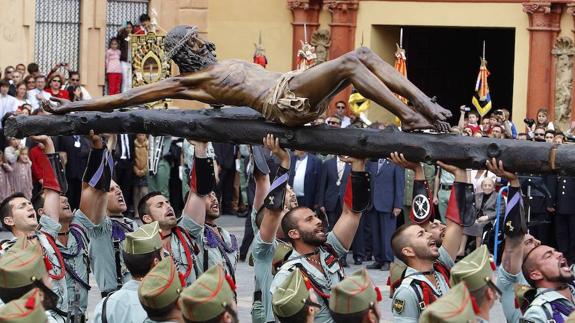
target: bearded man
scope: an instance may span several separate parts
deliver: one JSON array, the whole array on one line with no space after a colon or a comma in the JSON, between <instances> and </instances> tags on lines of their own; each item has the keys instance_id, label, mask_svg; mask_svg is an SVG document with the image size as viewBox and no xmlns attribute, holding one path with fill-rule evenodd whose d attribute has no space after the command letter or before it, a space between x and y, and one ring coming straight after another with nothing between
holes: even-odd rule
<instances>
[{"instance_id":1,"label":"bearded man","mask_svg":"<svg viewBox=\"0 0 575 323\"><path fill-rule=\"evenodd\" d=\"M215 47L213 43L200 38L197 27L181 25L174 28L165 36L166 59L171 59L178 65L181 75L152 84L136 88L120 94L85 101L69 102L59 109L52 109L47 103L45 108L54 113L65 113L75 111L108 111L125 106L142 104L167 98L195 100L210 104L220 104L238 106L248 106L258 111L268 120L291 126L303 125L316 119L326 111L329 102L335 95L351 84L367 98L385 107L401 119L403 129L435 128L444 131L448 129L448 124L443 121L452 116L450 112L435 103L419 89L369 49L364 47L303 71L294 71L283 74L266 70L259 65L238 60L227 60L218 62L215 57ZM408 107L393 94L396 93L408 98L415 108Z\"/></svg>"}]
</instances>

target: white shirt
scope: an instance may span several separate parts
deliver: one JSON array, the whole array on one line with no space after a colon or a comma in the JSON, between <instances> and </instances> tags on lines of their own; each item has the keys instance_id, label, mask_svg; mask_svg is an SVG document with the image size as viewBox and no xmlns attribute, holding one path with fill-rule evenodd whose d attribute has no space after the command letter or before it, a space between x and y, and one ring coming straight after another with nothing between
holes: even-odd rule
<instances>
[{"instance_id":1,"label":"white shirt","mask_svg":"<svg viewBox=\"0 0 575 323\"><path fill-rule=\"evenodd\" d=\"M345 116L344 115L341 119L341 128L345 128L351 124L351 119L349 117Z\"/></svg>"},{"instance_id":2,"label":"white shirt","mask_svg":"<svg viewBox=\"0 0 575 323\"><path fill-rule=\"evenodd\" d=\"M130 159L130 152L129 139L128 134L121 134L121 159Z\"/></svg>"},{"instance_id":3,"label":"white shirt","mask_svg":"<svg viewBox=\"0 0 575 323\"><path fill-rule=\"evenodd\" d=\"M40 91L40 90L36 88L31 90L27 91L27 100L32 107L32 112L39 108L40 106L40 102L37 97L37 94L41 93L45 100L49 100L51 96L48 92L44 91Z\"/></svg>"},{"instance_id":4,"label":"white shirt","mask_svg":"<svg viewBox=\"0 0 575 323\"><path fill-rule=\"evenodd\" d=\"M19 105L19 103L17 99L16 98L9 95L3 95L5 96L0 95L0 118L4 117L5 114L16 111ZM1 124L0 123L0 128L2 128Z\"/></svg>"},{"instance_id":5,"label":"white shirt","mask_svg":"<svg viewBox=\"0 0 575 323\"><path fill-rule=\"evenodd\" d=\"M300 197L305 195L304 186L305 179L305 175L307 167L308 155L306 154L303 159L296 159L295 170L294 180L293 184L294 184L293 188L296 195L296 196Z\"/></svg>"},{"instance_id":6,"label":"white shirt","mask_svg":"<svg viewBox=\"0 0 575 323\"><path fill-rule=\"evenodd\" d=\"M347 164L338 157L336 157L337 159L337 167L338 179L336 183L338 187L341 183L342 179L344 170L345 170L345 164Z\"/></svg>"}]
</instances>

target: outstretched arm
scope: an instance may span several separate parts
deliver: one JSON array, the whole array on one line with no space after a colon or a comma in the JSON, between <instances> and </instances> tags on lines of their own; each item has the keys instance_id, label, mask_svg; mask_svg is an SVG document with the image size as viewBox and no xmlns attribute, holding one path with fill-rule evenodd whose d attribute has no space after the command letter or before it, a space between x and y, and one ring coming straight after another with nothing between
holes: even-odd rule
<instances>
[{"instance_id":1,"label":"outstretched arm","mask_svg":"<svg viewBox=\"0 0 575 323\"><path fill-rule=\"evenodd\" d=\"M212 159L207 157L207 143L204 142L190 141L194 146L194 161L190 176L190 189L188 198L184 207L184 214L190 217L195 222L200 225L205 225L206 208L205 199L211 198L212 191L215 186L215 177Z\"/></svg>"},{"instance_id":2,"label":"outstretched arm","mask_svg":"<svg viewBox=\"0 0 575 323\"><path fill-rule=\"evenodd\" d=\"M194 78L190 77L174 77L158 82L135 88L120 94L112 95L89 100L70 102L66 102L53 97L53 100L64 104L61 107L54 109L48 104L43 105L44 109L55 114L62 114L77 111L110 111L119 108L152 102L167 98L182 99L193 99L189 89L195 85L194 81L200 81L201 75ZM198 100L203 99L198 94Z\"/></svg>"},{"instance_id":3,"label":"outstretched arm","mask_svg":"<svg viewBox=\"0 0 575 323\"><path fill-rule=\"evenodd\" d=\"M52 163L48 163L46 166L52 168L53 174L49 179L44 177L43 187L44 185L44 213L57 223L59 222L60 206L59 195L60 189L56 173L57 172ZM43 135L41 136L35 136L31 138L42 144L44 153L49 157L50 154L55 155L55 148L52 139L48 136ZM48 173L48 170L44 170L44 174Z\"/></svg>"},{"instance_id":4,"label":"outstretched arm","mask_svg":"<svg viewBox=\"0 0 575 323\"><path fill-rule=\"evenodd\" d=\"M465 192L452 191L448 205L448 210L446 216L447 226L443 246L454 261L456 257L463 237L463 219L468 211L475 218L475 212L467 209L473 206L471 205L459 205L458 202L465 202L468 200L458 198L458 193L465 194ZM466 170L438 161L438 165L445 171L449 172L455 175L453 190L466 189L462 186L455 187L459 184L470 184ZM451 208L449 206L453 205L454 203L455 207ZM475 219L473 217L473 223Z\"/></svg>"},{"instance_id":5,"label":"outstretched arm","mask_svg":"<svg viewBox=\"0 0 575 323\"><path fill-rule=\"evenodd\" d=\"M332 231L344 248L348 249L350 248L360 222L361 213L370 205L371 197L369 175L365 170L365 160L347 157L341 159L347 162L351 162L352 166L352 172L348 181L348 185L346 189L342 214L334 226ZM347 191L351 189L351 192Z\"/></svg>"},{"instance_id":6,"label":"outstretched arm","mask_svg":"<svg viewBox=\"0 0 575 323\"><path fill-rule=\"evenodd\" d=\"M275 236L281 221L281 217L283 210L283 206L285 203L285 199L278 204L281 207L277 209L267 207L263 210L264 214L260 228L260 236L264 242L272 242ZM291 162L290 157L288 152L280 147L279 143L279 139L270 134L268 134L263 140L264 146L270 150L280 161L280 169L277 171L285 174L289 174L290 162ZM283 186L284 187L277 187L284 190L283 195L287 195L285 187L287 184L287 178L275 178L274 183L281 181ZM256 201L254 198L254 209L256 206ZM267 192L269 191L269 183ZM261 203L265 202L262 199ZM257 186L255 190L258 190ZM283 194L277 194L280 196Z\"/></svg>"},{"instance_id":7,"label":"outstretched arm","mask_svg":"<svg viewBox=\"0 0 575 323\"><path fill-rule=\"evenodd\" d=\"M98 225L104 220L106 214L108 199L109 184L107 178L101 178L101 186L97 185L96 179L92 177L102 162L107 162L106 158L108 153L100 135L94 135L92 131L90 135L92 149L91 149L86 171L85 172L85 178L83 178L80 205L80 209L93 224ZM92 185L89 184L91 181Z\"/></svg>"}]
</instances>

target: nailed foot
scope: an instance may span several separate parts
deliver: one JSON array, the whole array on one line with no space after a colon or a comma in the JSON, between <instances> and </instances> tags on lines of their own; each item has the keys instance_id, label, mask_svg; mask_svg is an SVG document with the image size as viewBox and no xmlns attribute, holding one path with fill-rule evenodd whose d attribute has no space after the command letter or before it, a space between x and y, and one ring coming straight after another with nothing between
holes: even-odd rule
<instances>
[{"instance_id":1,"label":"nailed foot","mask_svg":"<svg viewBox=\"0 0 575 323\"><path fill-rule=\"evenodd\" d=\"M425 98L424 100L419 102L415 101L413 103L416 110L421 113L430 120L434 121L438 120L439 121L444 121L452 116L452 113L448 110L442 107L430 98Z\"/></svg>"}]
</instances>

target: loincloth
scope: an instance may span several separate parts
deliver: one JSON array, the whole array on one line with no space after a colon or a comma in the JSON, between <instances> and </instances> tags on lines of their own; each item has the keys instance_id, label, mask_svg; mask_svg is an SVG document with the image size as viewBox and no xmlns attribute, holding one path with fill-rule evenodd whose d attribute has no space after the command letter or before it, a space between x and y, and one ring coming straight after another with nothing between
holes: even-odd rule
<instances>
[{"instance_id":1,"label":"loincloth","mask_svg":"<svg viewBox=\"0 0 575 323\"><path fill-rule=\"evenodd\" d=\"M291 126L303 125L316 119L327 110L330 97L327 97L314 107L311 107L308 98L297 97L289 87L289 81L294 77L304 71L291 71L281 75L273 87L269 91L264 102L263 108L261 112L264 117L268 120Z\"/></svg>"}]
</instances>

